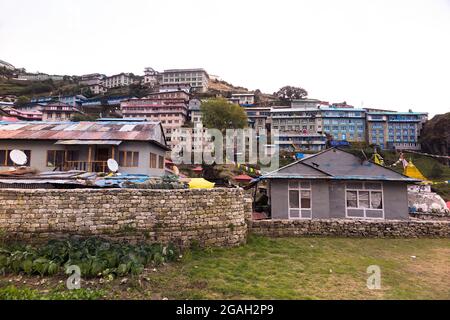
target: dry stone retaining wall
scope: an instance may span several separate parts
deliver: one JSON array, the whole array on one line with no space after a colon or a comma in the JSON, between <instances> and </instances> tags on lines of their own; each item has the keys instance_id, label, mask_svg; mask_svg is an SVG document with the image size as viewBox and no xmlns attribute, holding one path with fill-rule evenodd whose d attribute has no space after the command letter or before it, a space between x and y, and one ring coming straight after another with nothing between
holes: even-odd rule
<instances>
[{"instance_id":1,"label":"dry stone retaining wall","mask_svg":"<svg viewBox=\"0 0 450 320\"><path fill-rule=\"evenodd\" d=\"M277 237L300 236L331 236L354 237L398 237L407 238L430 237L439 237L450 238L450 221L426 221L412 220L408 221L402 220L393 221L385 220L380 221L366 220L356 220L328 219L326 220L261 220L251 222L249 229L253 234Z\"/></svg>"},{"instance_id":2,"label":"dry stone retaining wall","mask_svg":"<svg viewBox=\"0 0 450 320\"><path fill-rule=\"evenodd\" d=\"M53 238L62 238L70 236L100 236L118 240L159 242L164 243L173 242L185 247L193 242L205 246L235 246L246 242L247 230L246 218L250 215L244 211L249 209L243 189L233 189L217 188L210 190L160 190L114 189L29 190L23 189L0 189L0 232L8 238L32 241L47 240Z\"/></svg>"},{"instance_id":3,"label":"dry stone retaining wall","mask_svg":"<svg viewBox=\"0 0 450 320\"><path fill-rule=\"evenodd\" d=\"M132 242L142 241L166 243L170 242L183 246L187 246L195 242L202 246L235 246L245 243L248 233L269 236L324 236L357 237L450 237L450 221L434 221L417 219L397 221L343 220L269 220L251 221L252 202L250 194L241 189L232 189L219 188L206 190L153 190L131 189L90 189L52 190L0 189L0 236L13 239L37 242L55 238L66 238L70 236L99 236L116 240L126 240Z\"/></svg>"}]
</instances>

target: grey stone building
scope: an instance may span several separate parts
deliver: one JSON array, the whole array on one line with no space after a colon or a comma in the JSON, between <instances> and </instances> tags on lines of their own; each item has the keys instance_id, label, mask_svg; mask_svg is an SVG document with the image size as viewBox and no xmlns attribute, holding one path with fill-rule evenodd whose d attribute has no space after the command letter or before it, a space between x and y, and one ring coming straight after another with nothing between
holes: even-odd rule
<instances>
[{"instance_id":1,"label":"grey stone building","mask_svg":"<svg viewBox=\"0 0 450 320\"><path fill-rule=\"evenodd\" d=\"M272 219L327 219L331 218L356 219L409 219L408 208L407 185L419 181L407 177L392 170L360 158L350 153L338 149L332 148L293 163L261 177L261 178L269 181L268 193Z\"/></svg>"}]
</instances>

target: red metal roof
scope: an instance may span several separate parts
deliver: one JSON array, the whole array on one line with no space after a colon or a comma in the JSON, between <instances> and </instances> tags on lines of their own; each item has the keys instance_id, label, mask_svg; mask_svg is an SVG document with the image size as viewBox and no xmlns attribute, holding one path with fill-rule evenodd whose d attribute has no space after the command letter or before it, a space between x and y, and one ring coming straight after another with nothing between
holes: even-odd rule
<instances>
[{"instance_id":1,"label":"red metal roof","mask_svg":"<svg viewBox=\"0 0 450 320\"><path fill-rule=\"evenodd\" d=\"M135 141L152 141L162 145L166 146L160 123L147 121L145 122L116 121L106 122L42 122L22 122L0 123L0 139L37 140L112 140Z\"/></svg>"},{"instance_id":2,"label":"red metal roof","mask_svg":"<svg viewBox=\"0 0 450 320\"><path fill-rule=\"evenodd\" d=\"M245 174L241 174L243 175L238 175L233 178L234 180L238 181L242 181L244 182L253 180L253 178Z\"/></svg>"}]
</instances>

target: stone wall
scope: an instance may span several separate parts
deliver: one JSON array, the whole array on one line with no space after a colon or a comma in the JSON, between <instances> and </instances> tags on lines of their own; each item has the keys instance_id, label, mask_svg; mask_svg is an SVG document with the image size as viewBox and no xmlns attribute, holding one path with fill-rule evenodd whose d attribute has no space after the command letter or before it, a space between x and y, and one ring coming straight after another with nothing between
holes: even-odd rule
<instances>
[{"instance_id":1,"label":"stone wall","mask_svg":"<svg viewBox=\"0 0 450 320\"><path fill-rule=\"evenodd\" d=\"M425 213L421 212L415 212L409 214L411 218L415 219L426 220L433 220L446 221L450 221L450 213L446 212L429 212Z\"/></svg>"},{"instance_id":2,"label":"stone wall","mask_svg":"<svg viewBox=\"0 0 450 320\"><path fill-rule=\"evenodd\" d=\"M209 190L167 190L99 189L44 190L4 189L0 190L0 231L6 238L33 241L45 241L51 238L64 238L70 236L100 236L113 239L130 241L173 242L182 246L186 246L194 242L204 246L235 246L246 242L247 230L246 218L250 216L247 197L242 189L231 189L217 188Z\"/></svg>"},{"instance_id":3,"label":"stone wall","mask_svg":"<svg viewBox=\"0 0 450 320\"><path fill-rule=\"evenodd\" d=\"M407 238L430 237L450 237L450 221L425 221L413 220L407 221L401 220L393 221L353 220L334 219L330 220L261 220L251 222L249 229L252 234L276 237L303 236L328 236L351 237L398 237Z\"/></svg>"}]
</instances>

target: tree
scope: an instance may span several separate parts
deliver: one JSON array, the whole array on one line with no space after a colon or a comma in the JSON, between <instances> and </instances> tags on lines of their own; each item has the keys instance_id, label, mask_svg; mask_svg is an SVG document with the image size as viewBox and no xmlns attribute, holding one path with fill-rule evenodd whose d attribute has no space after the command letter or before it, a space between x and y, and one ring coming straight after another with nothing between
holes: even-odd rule
<instances>
[{"instance_id":1,"label":"tree","mask_svg":"<svg viewBox=\"0 0 450 320\"><path fill-rule=\"evenodd\" d=\"M227 129L236 129L245 128L248 122L247 115L244 109L240 106L236 104L231 103L223 98L218 98L214 99L211 99L206 102L202 103L201 108L203 125L207 128L214 128L219 130L223 132Z\"/></svg>"},{"instance_id":2,"label":"tree","mask_svg":"<svg viewBox=\"0 0 450 320\"><path fill-rule=\"evenodd\" d=\"M441 177L443 173L443 169L441 167L438 163L435 163L432 168L429 175L430 178L439 178Z\"/></svg>"},{"instance_id":3,"label":"tree","mask_svg":"<svg viewBox=\"0 0 450 320\"><path fill-rule=\"evenodd\" d=\"M30 99L26 96L19 96L15 103L14 102L14 106L19 107L21 107L29 103L30 103Z\"/></svg>"},{"instance_id":4,"label":"tree","mask_svg":"<svg viewBox=\"0 0 450 320\"><path fill-rule=\"evenodd\" d=\"M283 86L280 90L273 95L277 96L280 100L287 101L291 101L295 99L301 99L307 97L308 94L306 90L300 87L287 86Z\"/></svg>"},{"instance_id":5,"label":"tree","mask_svg":"<svg viewBox=\"0 0 450 320\"><path fill-rule=\"evenodd\" d=\"M76 114L72 116L71 121L75 122L88 121L96 121L98 117L94 115L80 114Z\"/></svg>"}]
</instances>

